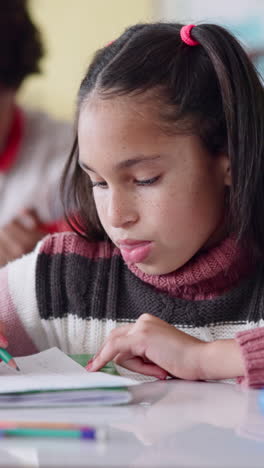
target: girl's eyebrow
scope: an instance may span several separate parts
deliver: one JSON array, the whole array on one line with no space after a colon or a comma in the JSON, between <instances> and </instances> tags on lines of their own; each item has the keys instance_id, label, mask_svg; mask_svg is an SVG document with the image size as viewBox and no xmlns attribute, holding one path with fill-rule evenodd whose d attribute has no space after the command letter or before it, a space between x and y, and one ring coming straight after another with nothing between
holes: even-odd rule
<instances>
[{"instance_id":1,"label":"girl's eyebrow","mask_svg":"<svg viewBox=\"0 0 264 468\"><path fill-rule=\"evenodd\" d=\"M116 164L115 169L119 170L127 168L131 168L131 167L141 163L151 162L155 160L161 159L161 155L157 154L158 155L154 155L146 156L140 155L134 158L128 159L120 162ZM97 172L79 159L78 163L79 163L80 167L84 169L93 172Z\"/></svg>"}]
</instances>

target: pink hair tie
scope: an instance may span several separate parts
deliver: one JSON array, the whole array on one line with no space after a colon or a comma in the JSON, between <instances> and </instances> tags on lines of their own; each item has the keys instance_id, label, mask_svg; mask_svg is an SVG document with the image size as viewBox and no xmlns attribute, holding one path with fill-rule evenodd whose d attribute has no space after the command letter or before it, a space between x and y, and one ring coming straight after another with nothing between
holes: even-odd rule
<instances>
[{"instance_id":1,"label":"pink hair tie","mask_svg":"<svg viewBox=\"0 0 264 468\"><path fill-rule=\"evenodd\" d=\"M181 28L180 32L180 36L183 42L190 46L194 46L199 45L199 42L198 42L191 37L191 30L196 26L192 24L188 25L186 25Z\"/></svg>"}]
</instances>

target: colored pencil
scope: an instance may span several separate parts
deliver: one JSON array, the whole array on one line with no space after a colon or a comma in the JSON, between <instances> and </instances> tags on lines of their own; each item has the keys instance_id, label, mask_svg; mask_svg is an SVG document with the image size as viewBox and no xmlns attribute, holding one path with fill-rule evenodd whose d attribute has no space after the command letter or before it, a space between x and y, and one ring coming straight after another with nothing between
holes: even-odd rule
<instances>
[{"instance_id":1,"label":"colored pencil","mask_svg":"<svg viewBox=\"0 0 264 468\"><path fill-rule=\"evenodd\" d=\"M95 440L101 441L105 440L105 431L88 428L83 427L82 429L58 429L20 427L14 428L0 429L0 437L22 437L45 438L66 438L88 440Z\"/></svg>"},{"instance_id":2,"label":"colored pencil","mask_svg":"<svg viewBox=\"0 0 264 468\"><path fill-rule=\"evenodd\" d=\"M0 359L4 361L8 366L15 370L20 371L20 370L16 362L12 356L10 355L6 349L0 348Z\"/></svg>"}]
</instances>

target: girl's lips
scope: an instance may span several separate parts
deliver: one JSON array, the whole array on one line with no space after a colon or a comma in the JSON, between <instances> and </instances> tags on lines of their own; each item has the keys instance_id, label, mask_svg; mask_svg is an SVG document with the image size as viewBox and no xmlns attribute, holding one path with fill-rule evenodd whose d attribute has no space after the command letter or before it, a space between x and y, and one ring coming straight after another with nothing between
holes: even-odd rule
<instances>
[{"instance_id":1,"label":"girl's lips","mask_svg":"<svg viewBox=\"0 0 264 468\"><path fill-rule=\"evenodd\" d=\"M149 254L151 249L152 243L153 242L148 241L146 242L138 243L127 245L121 244L120 247L121 252L123 257L125 261L132 263L139 263L143 261Z\"/></svg>"}]
</instances>

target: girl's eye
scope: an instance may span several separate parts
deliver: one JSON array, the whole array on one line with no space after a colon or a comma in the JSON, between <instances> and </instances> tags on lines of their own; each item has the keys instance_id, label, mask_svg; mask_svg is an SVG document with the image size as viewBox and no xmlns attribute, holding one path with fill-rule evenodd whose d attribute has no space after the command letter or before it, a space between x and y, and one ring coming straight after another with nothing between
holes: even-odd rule
<instances>
[{"instance_id":1,"label":"girl's eye","mask_svg":"<svg viewBox=\"0 0 264 468\"><path fill-rule=\"evenodd\" d=\"M137 185L143 185L141 186L147 185L151 185L158 181L158 180L160 177L161 176L157 176L149 179L142 180L138 180L136 181Z\"/></svg>"},{"instance_id":2,"label":"girl's eye","mask_svg":"<svg viewBox=\"0 0 264 468\"><path fill-rule=\"evenodd\" d=\"M160 177L161 176L157 176L152 178L141 180L139 180L135 179L135 183L140 186L145 186L154 184ZM97 187L102 188L104 189L108 187L107 182L103 181L97 182L92 182L91 180L91 187L93 188Z\"/></svg>"},{"instance_id":3,"label":"girl's eye","mask_svg":"<svg viewBox=\"0 0 264 468\"><path fill-rule=\"evenodd\" d=\"M107 188L107 183L103 181L101 182L92 182L91 180L91 187L93 188L98 187L103 188Z\"/></svg>"}]
</instances>

